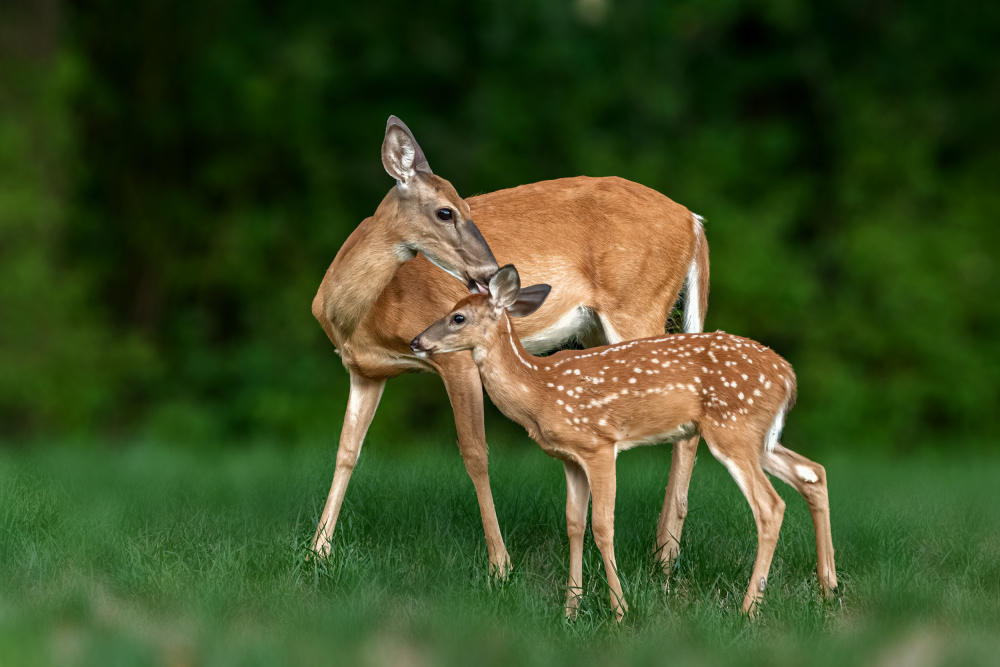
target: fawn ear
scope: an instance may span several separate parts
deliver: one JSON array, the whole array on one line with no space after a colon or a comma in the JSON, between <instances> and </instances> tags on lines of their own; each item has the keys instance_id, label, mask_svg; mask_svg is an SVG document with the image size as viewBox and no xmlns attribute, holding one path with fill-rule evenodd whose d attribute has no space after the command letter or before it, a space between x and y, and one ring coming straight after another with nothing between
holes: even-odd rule
<instances>
[{"instance_id":1,"label":"fawn ear","mask_svg":"<svg viewBox=\"0 0 1000 667\"><path fill-rule=\"evenodd\" d=\"M517 270L512 264L508 264L498 270L491 279L489 285L490 300L497 309L504 309L510 307L517 299L520 288L520 280Z\"/></svg>"},{"instance_id":2,"label":"fawn ear","mask_svg":"<svg viewBox=\"0 0 1000 667\"><path fill-rule=\"evenodd\" d=\"M426 173L432 173L423 152L408 128L401 120L394 116L390 116L387 122L385 137L382 147L382 161L387 172L401 184L405 185L419 171Z\"/></svg>"},{"instance_id":3,"label":"fawn ear","mask_svg":"<svg viewBox=\"0 0 1000 667\"><path fill-rule=\"evenodd\" d=\"M551 286L547 284L538 284L520 289L516 301L508 307L508 312L511 316L518 317L525 317L535 312L543 303L551 290Z\"/></svg>"}]
</instances>

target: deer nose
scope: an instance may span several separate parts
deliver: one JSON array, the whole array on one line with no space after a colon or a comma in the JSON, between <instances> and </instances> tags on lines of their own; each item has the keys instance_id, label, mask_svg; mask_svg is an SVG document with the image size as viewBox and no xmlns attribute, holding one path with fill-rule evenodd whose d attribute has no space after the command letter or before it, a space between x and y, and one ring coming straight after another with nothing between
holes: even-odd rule
<instances>
[{"instance_id":1,"label":"deer nose","mask_svg":"<svg viewBox=\"0 0 1000 667\"><path fill-rule=\"evenodd\" d=\"M420 336L416 336L410 343L410 347L412 351L417 352L421 351L422 347L420 343Z\"/></svg>"}]
</instances>

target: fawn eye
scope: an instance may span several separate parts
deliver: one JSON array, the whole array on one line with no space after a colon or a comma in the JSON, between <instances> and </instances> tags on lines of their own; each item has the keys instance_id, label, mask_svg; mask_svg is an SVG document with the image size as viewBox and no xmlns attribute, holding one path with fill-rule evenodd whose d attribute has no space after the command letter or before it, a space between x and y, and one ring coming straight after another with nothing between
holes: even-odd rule
<instances>
[{"instance_id":1,"label":"fawn eye","mask_svg":"<svg viewBox=\"0 0 1000 667\"><path fill-rule=\"evenodd\" d=\"M452 322L456 324L460 324L464 322L466 318L461 314L455 314L452 318Z\"/></svg>"},{"instance_id":2,"label":"fawn eye","mask_svg":"<svg viewBox=\"0 0 1000 667\"><path fill-rule=\"evenodd\" d=\"M438 219L442 221L451 221L453 218L453 213L452 209L448 208L440 208L436 213Z\"/></svg>"}]
</instances>

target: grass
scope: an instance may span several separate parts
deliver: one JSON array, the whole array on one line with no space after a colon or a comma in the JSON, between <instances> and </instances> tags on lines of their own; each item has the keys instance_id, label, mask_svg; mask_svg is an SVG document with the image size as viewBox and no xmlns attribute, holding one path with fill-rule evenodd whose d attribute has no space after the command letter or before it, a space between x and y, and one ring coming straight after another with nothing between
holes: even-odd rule
<instances>
[{"instance_id":1,"label":"grass","mask_svg":"<svg viewBox=\"0 0 1000 667\"><path fill-rule=\"evenodd\" d=\"M333 449L261 447L203 451L148 445L120 449L65 447L6 452L0 455L0 665L61 664L273 665L306 663L420 665L443 664L720 664L976 664L996 662L1000 621L1000 459L824 457L829 479L841 597L827 604L818 596L812 526L804 503L789 487L775 485L789 504L762 611L754 623L738 613L754 556L755 536L750 510L723 468L702 449L694 473L682 551L669 593L651 555L669 464L667 447L631 451L619 459L616 549L631 615L620 627L613 622L598 552L588 534L584 565L586 591L578 621L562 620L567 553L562 466L521 442L492 452L491 473L498 511L515 567L507 582L490 582L476 498L456 450L431 443L400 454L366 448L351 485L335 538L335 556L325 563L307 559L307 546L332 475Z\"/></svg>"}]
</instances>

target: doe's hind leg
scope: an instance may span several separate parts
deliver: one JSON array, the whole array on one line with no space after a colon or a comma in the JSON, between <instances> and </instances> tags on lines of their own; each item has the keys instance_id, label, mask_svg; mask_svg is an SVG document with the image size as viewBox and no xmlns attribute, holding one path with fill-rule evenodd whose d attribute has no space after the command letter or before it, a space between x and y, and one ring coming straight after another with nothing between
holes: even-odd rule
<instances>
[{"instance_id":1,"label":"doe's hind leg","mask_svg":"<svg viewBox=\"0 0 1000 667\"><path fill-rule=\"evenodd\" d=\"M664 572L668 575L678 555L681 535L688 508L688 491L700 435L690 439L679 441L673 444L672 459L664 501L658 522L657 537L657 553Z\"/></svg>"}]
</instances>

